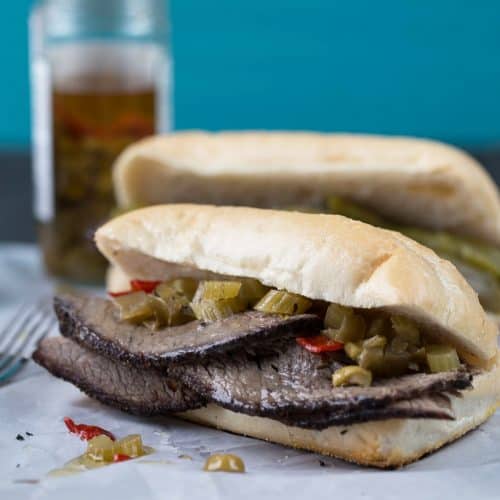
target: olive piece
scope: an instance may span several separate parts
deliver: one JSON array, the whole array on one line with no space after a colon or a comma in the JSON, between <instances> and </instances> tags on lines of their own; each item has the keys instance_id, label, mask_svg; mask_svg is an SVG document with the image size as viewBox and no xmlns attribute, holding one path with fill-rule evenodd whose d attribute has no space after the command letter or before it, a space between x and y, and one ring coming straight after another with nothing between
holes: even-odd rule
<instances>
[{"instance_id":1,"label":"olive piece","mask_svg":"<svg viewBox=\"0 0 500 500\"><path fill-rule=\"evenodd\" d=\"M372 373L369 371L360 367L360 366L353 365L351 366L345 366L335 371L332 376L332 383L334 387L345 386L350 385L354 385L366 387L371 385L372 381Z\"/></svg>"},{"instance_id":2,"label":"olive piece","mask_svg":"<svg viewBox=\"0 0 500 500\"><path fill-rule=\"evenodd\" d=\"M244 463L242 459L236 455L232 454L213 454L207 458L203 470L210 472L237 472L241 473L245 472L245 468Z\"/></svg>"}]
</instances>

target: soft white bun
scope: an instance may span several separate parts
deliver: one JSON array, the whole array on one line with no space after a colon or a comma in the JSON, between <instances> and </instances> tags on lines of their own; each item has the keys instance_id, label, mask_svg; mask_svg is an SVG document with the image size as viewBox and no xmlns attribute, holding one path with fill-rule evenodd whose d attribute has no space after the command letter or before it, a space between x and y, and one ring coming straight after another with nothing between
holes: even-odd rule
<instances>
[{"instance_id":1,"label":"soft white bun","mask_svg":"<svg viewBox=\"0 0 500 500\"><path fill-rule=\"evenodd\" d=\"M144 279L164 279L178 275L205 275L206 271L217 274L255 278L267 285L303 295L310 298L361 308L380 308L414 318L437 340L455 345L462 355L472 355L468 362L475 363L491 359L496 354L496 327L482 309L475 293L452 264L438 257L435 253L398 233L377 228L339 216L301 213L236 207L220 207L197 205L164 205L137 210L112 220L96 232L96 243L101 252L128 276Z\"/></svg>"},{"instance_id":2,"label":"soft white bun","mask_svg":"<svg viewBox=\"0 0 500 500\"><path fill-rule=\"evenodd\" d=\"M242 132L226 133L182 132L145 139L129 147L118 159L114 168L114 186L119 203L124 206L190 202L264 207L277 207L296 204L320 206L326 195L337 194L358 201L396 220L426 227L444 229L471 236L500 245L500 204L497 188L478 162L461 150L438 142L409 138L338 134Z\"/></svg>"},{"instance_id":3,"label":"soft white bun","mask_svg":"<svg viewBox=\"0 0 500 500\"><path fill-rule=\"evenodd\" d=\"M106 288L108 292L122 292L130 289L130 281L134 278L127 275L119 268L112 266L110 266L107 271L106 276Z\"/></svg>"},{"instance_id":4,"label":"soft white bun","mask_svg":"<svg viewBox=\"0 0 500 500\"><path fill-rule=\"evenodd\" d=\"M181 414L180 417L202 424L284 445L329 455L360 464L378 467L398 467L414 461L452 441L478 426L494 414L498 404L499 392L500 369L498 364L491 370L475 377L472 390L463 392L461 397L450 397L455 420L448 421L428 419L396 419L328 428L321 431L309 430L288 426L267 418L253 417L233 412L214 405Z\"/></svg>"}]
</instances>

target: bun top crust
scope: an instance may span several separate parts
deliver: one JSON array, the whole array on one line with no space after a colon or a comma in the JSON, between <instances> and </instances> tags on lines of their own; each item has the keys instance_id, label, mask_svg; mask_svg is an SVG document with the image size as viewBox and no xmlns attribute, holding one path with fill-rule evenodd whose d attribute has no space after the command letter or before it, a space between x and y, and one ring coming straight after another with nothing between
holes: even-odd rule
<instances>
[{"instance_id":1,"label":"bun top crust","mask_svg":"<svg viewBox=\"0 0 500 500\"><path fill-rule=\"evenodd\" d=\"M475 293L452 264L438 257L435 253L398 233L377 228L339 216L232 207L221 207L185 204L157 206L134 211L112 220L96 232L97 246L107 258L129 276L145 279L160 279L177 267L182 275L190 268L225 275L256 278L267 285L303 295L307 297L359 308L380 308L412 317L426 326L434 336L457 347L461 352L485 361L495 356L497 329L482 309Z\"/></svg>"},{"instance_id":2,"label":"bun top crust","mask_svg":"<svg viewBox=\"0 0 500 500\"><path fill-rule=\"evenodd\" d=\"M500 245L500 202L497 188L480 164L461 150L438 142L412 138L359 135L280 132L238 132L228 133L183 132L145 139L129 147L118 159L114 168L114 183L118 202L124 206L139 206L166 203L197 202L224 205L239 205L269 208L298 204L320 206L328 195L337 194L361 203L394 220L439 229L445 229Z\"/></svg>"}]
</instances>

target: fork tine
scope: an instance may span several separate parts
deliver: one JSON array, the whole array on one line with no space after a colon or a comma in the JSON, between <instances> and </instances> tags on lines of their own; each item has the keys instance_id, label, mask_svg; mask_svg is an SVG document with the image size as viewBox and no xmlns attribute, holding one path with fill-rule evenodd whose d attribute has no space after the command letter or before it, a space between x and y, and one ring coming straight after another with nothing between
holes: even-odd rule
<instances>
[{"instance_id":1,"label":"fork tine","mask_svg":"<svg viewBox=\"0 0 500 500\"><path fill-rule=\"evenodd\" d=\"M12 329L8 336L8 340L0 346L0 367L1 365L1 361L13 351L16 347L16 345L23 341L28 336L30 331L41 321L47 316L47 311L45 307L41 308L34 306L29 309L28 313L16 327Z\"/></svg>"},{"instance_id":2,"label":"fork tine","mask_svg":"<svg viewBox=\"0 0 500 500\"><path fill-rule=\"evenodd\" d=\"M33 325L29 332L14 352L9 353L10 355L2 362L0 362L0 380L4 379L9 377L8 373L14 369L14 365L18 364L22 360L25 349L30 342L31 341L37 342L47 335L51 328L55 323L55 319L49 316L46 316L41 323L37 323Z\"/></svg>"},{"instance_id":3,"label":"fork tine","mask_svg":"<svg viewBox=\"0 0 500 500\"><path fill-rule=\"evenodd\" d=\"M0 360L3 356L3 353L9 352L12 348L19 336L41 309L45 309L49 303L46 299L42 299L31 305L22 304L5 327L4 327L0 333Z\"/></svg>"},{"instance_id":4,"label":"fork tine","mask_svg":"<svg viewBox=\"0 0 500 500\"><path fill-rule=\"evenodd\" d=\"M26 359L20 359L20 360L8 369L3 372L0 373L0 385L4 384L8 380L16 374L24 365L27 361Z\"/></svg>"},{"instance_id":5,"label":"fork tine","mask_svg":"<svg viewBox=\"0 0 500 500\"><path fill-rule=\"evenodd\" d=\"M33 336L39 328L42 328L43 326L51 316L47 309L40 309L35 312L28 320L23 323L22 327L18 328L14 339L10 341L10 350L4 350L3 355L10 355L15 352Z\"/></svg>"},{"instance_id":6,"label":"fork tine","mask_svg":"<svg viewBox=\"0 0 500 500\"><path fill-rule=\"evenodd\" d=\"M13 336L10 336L8 343L3 347L3 351L0 355L0 376L8 368L12 365L15 360L21 358L27 346L34 340L38 340L49 332L52 325L55 321L54 317L50 312L47 301L39 301L37 310L31 309L30 314L23 318L21 325L16 328Z\"/></svg>"},{"instance_id":7,"label":"fork tine","mask_svg":"<svg viewBox=\"0 0 500 500\"><path fill-rule=\"evenodd\" d=\"M29 318L34 310L34 305L30 306L23 302L12 316L9 321L2 329L0 333L0 350L4 351L4 346L6 347L12 343L12 339L15 338L17 331L19 327L19 323L21 320L21 328Z\"/></svg>"}]
</instances>

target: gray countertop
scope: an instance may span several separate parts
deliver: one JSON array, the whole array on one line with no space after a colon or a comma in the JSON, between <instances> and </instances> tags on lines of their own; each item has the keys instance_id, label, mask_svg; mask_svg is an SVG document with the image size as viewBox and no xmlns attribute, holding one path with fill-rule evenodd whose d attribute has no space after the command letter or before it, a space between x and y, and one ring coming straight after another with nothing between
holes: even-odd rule
<instances>
[{"instance_id":1,"label":"gray countertop","mask_svg":"<svg viewBox=\"0 0 500 500\"><path fill-rule=\"evenodd\" d=\"M36 240L35 227L32 215L32 192L30 155L26 152L0 152L0 170L3 175L0 184L0 241L8 241L31 242ZM472 153L484 164L498 184L500 184L500 149L474 152Z\"/></svg>"}]
</instances>

